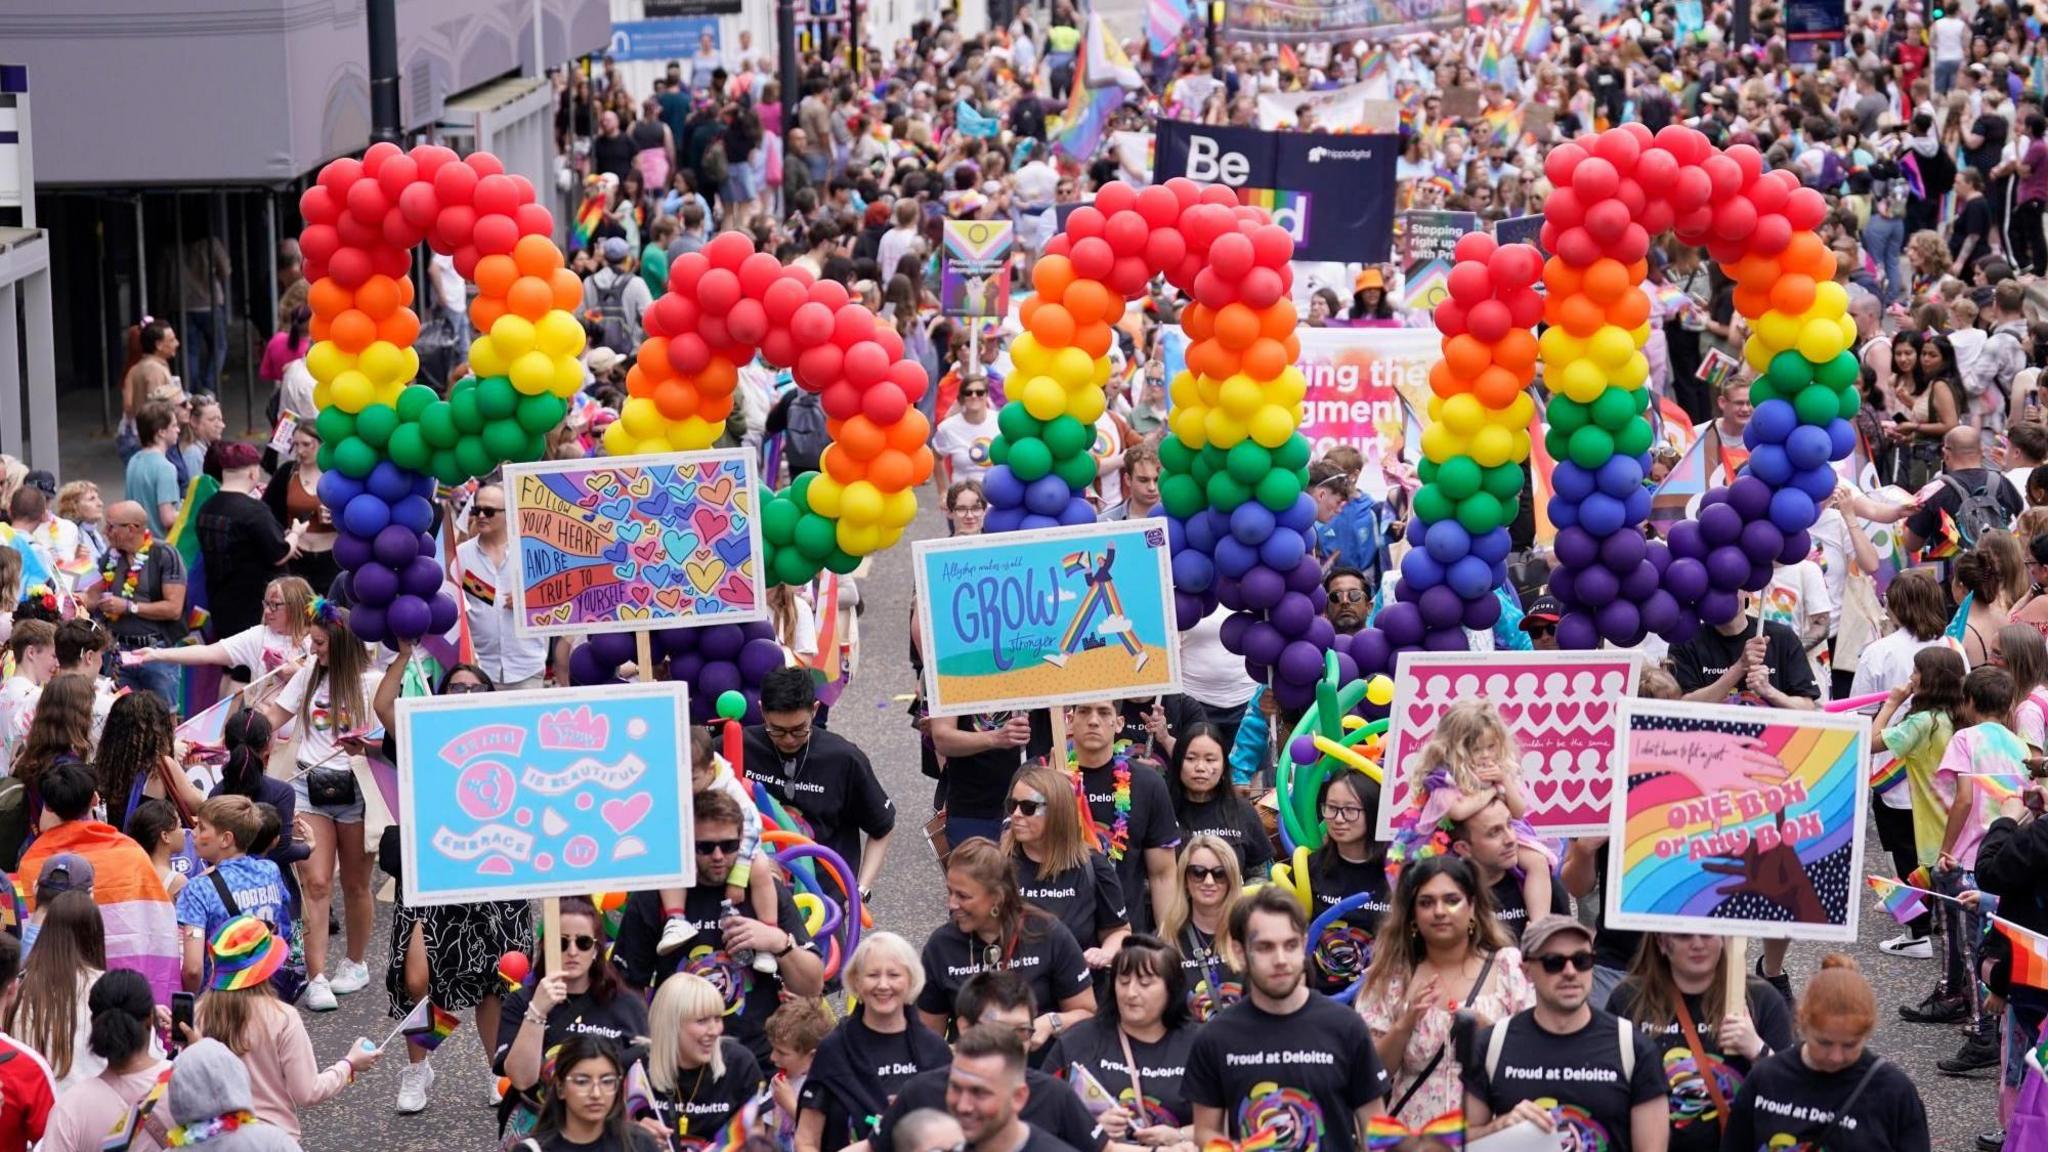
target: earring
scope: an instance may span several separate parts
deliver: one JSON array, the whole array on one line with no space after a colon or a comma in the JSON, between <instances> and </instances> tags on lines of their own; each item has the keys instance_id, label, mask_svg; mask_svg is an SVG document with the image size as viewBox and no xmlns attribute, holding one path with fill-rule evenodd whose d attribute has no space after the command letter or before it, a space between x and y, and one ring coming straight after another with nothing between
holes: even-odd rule
<instances>
[{"instance_id":1,"label":"earring","mask_svg":"<svg viewBox=\"0 0 2048 1152\"><path fill-rule=\"evenodd\" d=\"M1475 918L1474 920L1468 922L1468 938L1476 941L1477 933L1477 922Z\"/></svg>"}]
</instances>

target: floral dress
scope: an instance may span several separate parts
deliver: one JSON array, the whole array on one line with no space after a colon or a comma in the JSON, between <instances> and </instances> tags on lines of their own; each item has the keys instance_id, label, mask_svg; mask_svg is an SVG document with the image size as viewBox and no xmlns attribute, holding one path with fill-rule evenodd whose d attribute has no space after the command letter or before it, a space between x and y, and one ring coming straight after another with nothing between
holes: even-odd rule
<instances>
[{"instance_id":1,"label":"floral dress","mask_svg":"<svg viewBox=\"0 0 2048 1152\"><path fill-rule=\"evenodd\" d=\"M1499 950L1471 1009L1487 1021L1499 1021L1536 1004L1533 988L1523 971L1521 954L1513 947ZM1448 1041L1453 1015L1439 1003L1428 1008L1418 1020L1402 1056L1400 1069L1391 1075L1390 1107L1408 1093L1416 1078ZM1401 1111L1400 1119L1417 1126L1462 1105L1463 1097L1458 1060L1448 1051ZM1389 1034L1407 999L1406 980L1393 980L1369 997L1362 994L1357 1007L1376 1040Z\"/></svg>"}]
</instances>

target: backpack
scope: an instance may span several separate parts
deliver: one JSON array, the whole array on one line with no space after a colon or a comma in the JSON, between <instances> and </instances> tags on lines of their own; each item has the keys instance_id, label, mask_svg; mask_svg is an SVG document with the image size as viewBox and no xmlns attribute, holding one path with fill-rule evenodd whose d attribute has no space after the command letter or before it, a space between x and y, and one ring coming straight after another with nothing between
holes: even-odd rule
<instances>
[{"instance_id":1,"label":"backpack","mask_svg":"<svg viewBox=\"0 0 2048 1152\"><path fill-rule=\"evenodd\" d=\"M1635 1065L1634 1024L1625 1017L1616 1017L1620 1062L1624 1087L1632 1081ZM1501 1019L1491 1030L1485 1058L1485 1067L1489 1082L1497 1073L1497 1069L1503 1050L1509 1023L1512 1017Z\"/></svg>"},{"instance_id":2,"label":"backpack","mask_svg":"<svg viewBox=\"0 0 2048 1152\"><path fill-rule=\"evenodd\" d=\"M614 277L608 285L600 285L598 291L598 311L601 323L599 341L601 345L623 355L631 356L636 349L623 305L623 297L632 280L631 276L617 269L608 269Z\"/></svg>"},{"instance_id":3,"label":"backpack","mask_svg":"<svg viewBox=\"0 0 2048 1152\"><path fill-rule=\"evenodd\" d=\"M729 173L728 157L722 137L711 140L706 146L700 160L700 170L707 183L707 191L715 194L726 183Z\"/></svg>"},{"instance_id":4,"label":"backpack","mask_svg":"<svg viewBox=\"0 0 2048 1152\"><path fill-rule=\"evenodd\" d=\"M2009 517L1997 497L1995 487L2000 478L1996 472L1987 472L1987 483L1975 492L1969 491L1954 475L1945 472L1940 475L1941 482L1957 494L1960 503L1952 518L1961 536L1960 542L1963 549L1973 549L1985 531L2007 527Z\"/></svg>"},{"instance_id":5,"label":"backpack","mask_svg":"<svg viewBox=\"0 0 2048 1152\"><path fill-rule=\"evenodd\" d=\"M785 455L792 476L819 469L823 450L830 442L821 396L798 388L789 403L786 414Z\"/></svg>"}]
</instances>

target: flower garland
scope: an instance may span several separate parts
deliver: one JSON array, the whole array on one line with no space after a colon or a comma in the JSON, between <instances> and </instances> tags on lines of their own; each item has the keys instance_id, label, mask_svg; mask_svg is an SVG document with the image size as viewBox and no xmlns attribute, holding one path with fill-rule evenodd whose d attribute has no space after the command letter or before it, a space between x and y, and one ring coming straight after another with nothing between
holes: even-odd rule
<instances>
[{"instance_id":1,"label":"flower garland","mask_svg":"<svg viewBox=\"0 0 2048 1152\"><path fill-rule=\"evenodd\" d=\"M130 558L126 574L117 593L121 599L132 603L138 591L140 574L147 562L154 544L153 537L145 530L140 544ZM114 561L119 555L118 551L109 550L106 561L101 570L101 581L107 588L113 588L118 565Z\"/></svg>"},{"instance_id":2,"label":"flower garland","mask_svg":"<svg viewBox=\"0 0 2048 1152\"><path fill-rule=\"evenodd\" d=\"M1114 820L1106 841L1093 819L1076 754L1070 744L1066 759L1068 769L1074 781L1081 814L1088 823L1090 831L1112 862L1119 862L1127 855L1132 797L1131 783L1132 774L1128 756L1129 741L1120 741L1115 744L1112 763L1114 787L1113 792Z\"/></svg>"},{"instance_id":3,"label":"flower garland","mask_svg":"<svg viewBox=\"0 0 2048 1152\"><path fill-rule=\"evenodd\" d=\"M207 1142L223 1134L235 1131L246 1126L266 1123L249 1111L240 1110L172 1129L166 1134L166 1144L170 1147L185 1147Z\"/></svg>"}]
</instances>

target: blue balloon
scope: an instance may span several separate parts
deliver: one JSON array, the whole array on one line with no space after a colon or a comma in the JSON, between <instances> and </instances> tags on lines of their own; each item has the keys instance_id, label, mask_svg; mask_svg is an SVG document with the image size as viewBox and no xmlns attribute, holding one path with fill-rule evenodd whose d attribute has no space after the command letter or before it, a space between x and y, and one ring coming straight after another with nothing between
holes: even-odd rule
<instances>
[{"instance_id":1,"label":"blue balloon","mask_svg":"<svg viewBox=\"0 0 2048 1152\"><path fill-rule=\"evenodd\" d=\"M1471 600L1483 597L1489 597L1495 585L1490 567L1486 562L1473 555L1468 555L1452 564L1447 573L1447 583L1462 599Z\"/></svg>"},{"instance_id":2,"label":"blue balloon","mask_svg":"<svg viewBox=\"0 0 2048 1152\"><path fill-rule=\"evenodd\" d=\"M1216 548L1217 536L1212 523L1205 509L1188 519L1184 526L1184 535L1187 546L1202 552L1213 554Z\"/></svg>"},{"instance_id":3,"label":"blue balloon","mask_svg":"<svg viewBox=\"0 0 2048 1152\"><path fill-rule=\"evenodd\" d=\"M407 473L411 480L410 494L432 501L436 495L437 483L433 476L422 474ZM434 629L439 632L446 629ZM450 605L454 600L450 598Z\"/></svg>"},{"instance_id":4,"label":"blue balloon","mask_svg":"<svg viewBox=\"0 0 2048 1152\"><path fill-rule=\"evenodd\" d=\"M1064 480L1055 474L1049 474L1028 484L1024 492L1024 506L1032 513L1045 516L1058 517L1065 508L1071 493Z\"/></svg>"},{"instance_id":5,"label":"blue balloon","mask_svg":"<svg viewBox=\"0 0 2048 1152\"><path fill-rule=\"evenodd\" d=\"M1771 487L1780 486L1789 482L1794 470L1784 448L1779 445L1764 445L1754 450L1749 458L1747 469L1749 474Z\"/></svg>"},{"instance_id":6,"label":"blue balloon","mask_svg":"<svg viewBox=\"0 0 2048 1152\"><path fill-rule=\"evenodd\" d=\"M1832 496L1841 481L1831 465L1823 465L1794 476L1792 486L1804 493L1818 505L1823 505Z\"/></svg>"},{"instance_id":7,"label":"blue balloon","mask_svg":"<svg viewBox=\"0 0 2048 1152\"><path fill-rule=\"evenodd\" d=\"M1499 563L1505 559L1512 547L1512 541L1506 527L1490 530L1473 539L1471 546L1471 552L1490 564Z\"/></svg>"},{"instance_id":8,"label":"blue balloon","mask_svg":"<svg viewBox=\"0 0 2048 1152\"><path fill-rule=\"evenodd\" d=\"M316 493L322 504L331 509L343 508L355 498L367 491L364 483L335 470L330 470L322 474L316 486Z\"/></svg>"},{"instance_id":9,"label":"blue balloon","mask_svg":"<svg viewBox=\"0 0 2048 1152\"><path fill-rule=\"evenodd\" d=\"M1624 502L1628 524L1641 524L1649 519L1652 505L1653 493L1647 488L1639 486L1628 494Z\"/></svg>"},{"instance_id":10,"label":"blue balloon","mask_svg":"<svg viewBox=\"0 0 2048 1152\"><path fill-rule=\"evenodd\" d=\"M1471 536L1458 521L1452 519L1438 522L1427 527L1423 545L1438 563L1448 565L1467 555L1471 549Z\"/></svg>"},{"instance_id":11,"label":"blue balloon","mask_svg":"<svg viewBox=\"0 0 2048 1152\"><path fill-rule=\"evenodd\" d=\"M1218 541L1213 555L1217 572L1234 580L1243 578L1258 562L1257 550L1242 543L1233 537L1225 537Z\"/></svg>"},{"instance_id":12,"label":"blue balloon","mask_svg":"<svg viewBox=\"0 0 2048 1152\"><path fill-rule=\"evenodd\" d=\"M1431 557L1426 549L1411 549L1405 555L1399 565L1402 580L1417 590L1435 586L1444 582L1446 578L1446 568Z\"/></svg>"},{"instance_id":13,"label":"blue balloon","mask_svg":"<svg viewBox=\"0 0 2048 1152\"><path fill-rule=\"evenodd\" d=\"M1554 497L1549 504L1549 512L1552 524L1561 530L1579 526L1579 505Z\"/></svg>"},{"instance_id":14,"label":"blue balloon","mask_svg":"<svg viewBox=\"0 0 2048 1152\"><path fill-rule=\"evenodd\" d=\"M1242 544L1256 548L1274 533L1277 523L1273 513L1255 500L1249 500L1239 506L1230 513L1230 533Z\"/></svg>"},{"instance_id":15,"label":"blue balloon","mask_svg":"<svg viewBox=\"0 0 2048 1152\"><path fill-rule=\"evenodd\" d=\"M992 508L1013 508L1023 505L1025 498L1025 485L1007 465L995 465L983 474L982 481L984 498Z\"/></svg>"},{"instance_id":16,"label":"blue balloon","mask_svg":"<svg viewBox=\"0 0 2048 1152\"><path fill-rule=\"evenodd\" d=\"M984 524L985 532L992 533L1014 531L1022 527L1024 512L1020 505L998 506L991 500Z\"/></svg>"},{"instance_id":17,"label":"blue balloon","mask_svg":"<svg viewBox=\"0 0 2048 1152\"><path fill-rule=\"evenodd\" d=\"M1642 487L1645 472L1637 459L1617 454L1600 466L1596 479L1599 490L1615 498L1624 499L1633 491Z\"/></svg>"},{"instance_id":18,"label":"blue balloon","mask_svg":"<svg viewBox=\"0 0 2048 1152\"><path fill-rule=\"evenodd\" d=\"M1854 426L1849 420L1838 417L1828 423L1827 430L1831 445L1831 459L1846 459L1854 452L1858 444L1858 440Z\"/></svg>"},{"instance_id":19,"label":"blue balloon","mask_svg":"<svg viewBox=\"0 0 2048 1152\"><path fill-rule=\"evenodd\" d=\"M1290 507L1278 514L1278 521L1282 526L1298 531L1309 531L1316 521L1316 509L1314 498L1306 493L1302 493Z\"/></svg>"},{"instance_id":20,"label":"blue balloon","mask_svg":"<svg viewBox=\"0 0 2048 1152\"><path fill-rule=\"evenodd\" d=\"M1058 515L1058 523L1063 526L1073 526L1097 523L1096 509L1084 498L1070 495L1066 506Z\"/></svg>"},{"instance_id":21,"label":"blue balloon","mask_svg":"<svg viewBox=\"0 0 2048 1152\"><path fill-rule=\"evenodd\" d=\"M1588 497L1579 507L1579 524L1594 537L1606 537L1621 529L1626 521L1627 511L1624 502L1603 492L1596 492Z\"/></svg>"},{"instance_id":22,"label":"blue balloon","mask_svg":"<svg viewBox=\"0 0 2048 1152\"><path fill-rule=\"evenodd\" d=\"M1168 516L1168 545L1170 554L1177 554L1187 549L1185 521Z\"/></svg>"},{"instance_id":23,"label":"blue balloon","mask_svg":"<svg viewBox=\"0 0 2048 1152\"><path fill-rule=\"evenodd\" d=\"M1280 530L1271 534L1258 548L1261 561L1264 565L1280 572L1291 572L1299 563L1307 551L1307 545L1301 533L1294 531Z\"/></svg>"},{"instance_id":24,"label":"blue balloon","mask_svg":"<svg viewBox=\"0 0 2048 1152\"><path fill-rule=\"evenodd\" d=\"M1763 444L1783 444L1799 424L1798 416L1790 401L1774 398L1755 406L1751 419L1745 431L1745 443L1753 449Z\"/></svg>"},{"instance_id":25,"label":"blue balloon","mask_svg":"<svg viewBox=\"0 0 2048 1152\"><path fill-rule=\"evenodd\" d=\"M375 494L366 492L351 499L343 509L343 526L353 534L367 539L374 538L391 520L391 510L389 505Z\"/></svg>"},{"instance_id":26,"label":"blue balloon","mask_svg":"<svg viewBox=\"0 0 2048 1152\"><path fill-rule=\"evenodd\" d=\"M1771 503L1770 521L1784 534L1796 533L1812 525L1818 517L1815 502L1805 493L1795 488L1787 488L1774 492Z\"/></svg>"},{"instance_id":27,"label":"blue balloon","mask_svg":"<svg viewBox=\"0 0 2048 1152\"><path fill-rule=\"evenodd\" d=\"M415 533L427 533L432 529L435 509L430 501L415 494L407 494L399 499L391 508L390 517L392 521Z\"/></svg>"},{"instance_id":28,"label":"blue balloon","mask_svg":"<svg viewBox=\"0 0 2048 1152\"><path fill-rule=\"evenodd\" d=\"M366 488L389 504L396 504L412 493L413 477L391 461L385 459L375 465L366 480Z\"/></svg>"},{"instance_id":29,"label":"blue balloon","mask_svg":"<svg viewBox=\"0 0 2048 1152\"><path fill-rule=\"evenodd\" d=\"M1597 489L1596 474L1569 460L1561 460L1556 463L1552 478L1552 491L1558 497L1576 504Z\"/></svg>"},{"instance_id":30,"label":"blue balloon","mask_svg":"<svg viewBox=\"0 0 2048 1152\"><path fill-rule=\"evenodd\" d=\"M1213 562L1201 553L1193 551L1182 551L1172 555L1171 566L1173 580L1177 589L1194 593L1201 593L1209 590L1214 581L1215 573Z\"/></svg>"},{"instance_id":31,"label":"blue balloon","mask_svg":"<svg viewBox=\"0 0 2048 1152\"><path fill-rule=\"evenodd\" d=\"M1786 456L1795 469L1803 471L1828 463L1832 449L1832 442L1824 429L1811 426L1800 426L1785 441Z\"/></svg>"}]
</instances>

